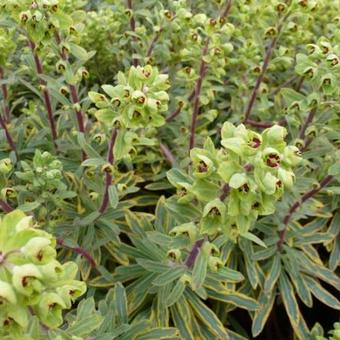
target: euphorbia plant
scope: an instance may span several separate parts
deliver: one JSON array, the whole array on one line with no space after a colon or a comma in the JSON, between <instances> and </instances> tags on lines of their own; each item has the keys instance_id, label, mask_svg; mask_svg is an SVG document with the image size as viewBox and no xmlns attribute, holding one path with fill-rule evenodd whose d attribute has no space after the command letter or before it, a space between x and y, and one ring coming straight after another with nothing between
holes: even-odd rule
<instances>
[{"instance_id":1,"label":"euphorbia plant","mask_svg":"<svg viewBox=\"0 0 340 340\"><path fill-rule=\"evenodd\" d=\"M340 262L339 215L339 56L338 1L275 0L255 1L64 0L0 0L0 208L3 212L0 228L0 290L4 297L0 309L2 338L53 339L240 339L281 337L287 339L316 339L327 334L336 338L337 326L330 333L340 308L335 292L340 289L337 271ZM86 298L82 297L74 305L73 284L83 293L86 284L89 288ZM80 281L74 279L77 262Z\"/></svg>"}]
</instances>

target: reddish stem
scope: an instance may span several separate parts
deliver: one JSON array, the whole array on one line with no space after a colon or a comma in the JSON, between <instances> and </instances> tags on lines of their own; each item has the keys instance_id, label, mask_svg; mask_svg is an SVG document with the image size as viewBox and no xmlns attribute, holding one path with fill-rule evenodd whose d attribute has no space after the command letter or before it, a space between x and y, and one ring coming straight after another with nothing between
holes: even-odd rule
<instances>
[{"instance_id":1,"label":"reddish stem","mask_svg":"<svg viewBox=\"0 0 340 340\"><path fill-rule=\"evenodd\" d=\"M306 130L313 120L316 112L316 108L313 108L309 113L304 122L301 126L299 136L300 139L304 139L305 138L305 134Z\"/></svg>"},{"instance_id":2,"label":"reddish stem","mask_svg":"<svg viewBox=\"0 0 340 340\"><path fill-rule=\"evenodd\" d=\"M57 151L57 145L56 141L57 139L57 132L53 115L52 105L51 104L51 100L49 92L47 88L47 82L42 79L39 76L39 83L44 87L43 90L43 95L46 109L48 114L48 118L52 135L52 138L54 146ZM43 73L43 67L39 57L35 51L35 44L33 41L29 40L29 45L31 49L34 59L38 75L42 75Z\"/></svg>"},{"instance_id":3,"label":"reddish stem","mask_svg":"<svg viewBox=\"0 0 340 340\"><path fill-rule=\"evenodd\" d=\"M105 185L104 194L103 198L102 203L99 209L100 214L103 214L106 210L108 206L109 202L109 188L112 183L112 175L111 171L107 171L105 175ZM113 128L112 130L111 139L109 145L109 147L107 156L107 160L112 166L114 159L113 154L113 150L115 143L117 135L117 129Z\"/></svg>"},{"instance_id":4,"label":"reddish stem","mask_svg":"<svg viewBox=\"0 0 340 340\"><path fill-rule=\"evenodd\" d=\"M9 122L10 120L10 109L8 103L8 92L6 84L2 84L1 88L2 88L4 104L4 110L6 121ZM4 72L2 67L0 67L0 80L3 80L4 78Z\"/></svg>"},{"instance_id":5,"label":"reddish stem","mask_svg":"<svg viewBox=\"0 0 340 340\"><path fill-rule=\"evenodd\" d=\"M84 117L84 115L81 109L79 110L75 108L76 118L77 118L78 130L79 131L85 134L85 127L83 115ZM73 104L77 104L80 105L80 100L79 98L77 89L75 85L69 85L69 86L72 102ZM61 48L60 54L61 58L65 61L68 61L68 58L65 52ZM59 47L61 43L61 38L58 32L56 32L55 35L55 39L58 45ZM86 160L87 159L87 155L85 151L83 149L82 154L82 160Z\"/></svg>"},{"instance_id":6,"label":"reddish stem","mask_svg":"<svg viewBox=\"0 0 340 340\"><path fill-rule=\"evenodd\" d=\"M166 118L166 122L170 122L171 121L180 114L183 106L180 106L174 111Z\"/></svg>"},{"instance_id":7,"label":"reddish stem","mask_svg":"<svg viewBox=\"0 0 340 340\"><path fill-rule=\"evenodd\" d=\"M271 57L279 37L279 35L283 26L283 23L288 16L288 13L281 21L278 26L277 33L277 34L272 40L265 54L261 72L258 77L255 84L254 88L247 106L245 111L244 122L248 121L248 120L250 116L256 100L258 91L261 84L263 80L265 74L268 68Z\"/></svg>"},{"instance_id":8,"label":"reddish stem","mask_svg":"<svg viewBox=\"0 0 340 340\"><path fill-rule=\"evenodd\" d=\"M267 122L259 122L254 120L248 119L243 123L250 125L254 127L261 128L266 129L264 128L269 128L276 124L283 126L287 125L287 121L286 118L281 118L277 123Z\"/></svg>"},{"instance_id":9,"label":"reddish stem","mask_svg":"<svg viewBox=\"0 0 340 340\"><path fill-rule=\"evenodd\" d=\"M225 18L229 15L232 4L232 0L227 0L226 2L226 6L221 15L221 18Z\"/></svg>"},{"instance_id":10,"label":"reddish stem","mask_svg":"<svg viewBox=\"0 0 340 340\"><path fill-rule=\"evenodd\" d=\"M205 64L204 58L206 55L208 51L209 43L209 38L207 38L202 53L200 68L199 73L199 77L196 84L195 89L194 100L193 98L194 104L191 126L190 135L189 147L189 151L194 147L195 143L195 137L197 121L198 116L200 108L200 95L204 77L206 73L207 67L206 62Z\"/></svg>"},{"instance_id":11,"label":"reddish stem","mask_svg":"<svg viewBox=\"0 0 340 340\"><path fill-rule=\"evenodd\" d=\"M64 244L64 240L60 239L57 239L57 244L67 249L69 249L78 254L84 257L90 264L94 269L96 267L96 263L92 256L87 251L80 247L71 247Z\"/></svg>"},{"instance_id":12,"label":"reddish stem","mask_svg":"<svg viewBox=\"0 0 340 340\"><path fill-rule=\"evenodd\" d=\"M13 151L17 154L17 151L16 146L12 137L7 127L6 123L0 114L0 126L4 129L6 138L8 143Z\"/></svg>"},{"instance_id":13,"label":"reddish stem","mask_svg":"<svg viewBox=\"0 0 340 340\"><path fill-rule=\"evenodd\" d=\"M176 162L176 160L174 156L169 148L166 144L160 143L160 149L162 153L166 159L168 163L170 166L174 166Z\"/></svg>"},{"instance_id":14,"label":"reddish stem","mask_svg":"<svg viewBox=\"0 0 340 340\"><path fill-rule=\"evenodd\" d=\"M133 7L132 0L127 0L127 6L130 11L131 11L130 26L132 32L135 33L136 26L136 22L133 13ZM135 58L133 58L133 66L135 66L135 68L138 64L138 60ZM135 36L133 36L134 43L137 40Z\"/></svg>"},{"instance_id":15,"label":"reddish stem","mask_svg":"<svg viewBox=\"0 0 340 340\"><path fill-rule=\"evenodd\" d=\"M322 179L319 183L318 187L311 190L303 194L301 198L295 202L293 204L288 211L283 220L284 227L279 233L279 240L277 244L278 250L282 252L282 248L285 241L285 238L288 225L293 215L299 207L309 199L313 197L315 195L321 190L325 187L333 180L333 176L329 175L328 175Z\"/></svg>"}]
</instances>

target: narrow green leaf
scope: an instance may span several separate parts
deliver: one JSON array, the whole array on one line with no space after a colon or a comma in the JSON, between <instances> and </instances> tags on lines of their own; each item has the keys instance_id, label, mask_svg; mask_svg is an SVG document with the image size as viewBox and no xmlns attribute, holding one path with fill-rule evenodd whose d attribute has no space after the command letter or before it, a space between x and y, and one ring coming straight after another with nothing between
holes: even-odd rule
<instances>
[{"instance_id":1,"label":"narrow green leaf","mask_svg":"<svg viewBox=\"0 0 340 340\"><path fill-rule=\"evenodd\" d=\"M165 339L163 340L169 339L173 340L176 339L180 339L179 335L179 331L175 328L154 328L147 332L142 334L138 337L138 340L156 340Z\"/></svg>"},{"instance_id":2,"label":"narrow green leaf","mask_svg":"<svg viewBox=\"0 0 340 340\"><path fill-rule=\"evenodd\" d=\"M137 263L148 271L153 272L159 273L163 273L169 270L170 269L169 265L164 263L150 260L142 258L136 258Z\"/></svg>"},{"instance_id":3,"label":"narrow green leaf","mask_svg":"<svg viewBox=\"0 0 340 340\"><path fill-rule=\"evenodd\" d=\"M114 290L115 298L115 305L116 311L115 309L116 317L116 321L118 326L123 324L127 324L128 322L128 310L126 294L125 290L123 286L119 281L115 286Z\"/></svg>"},{"instance_id":4,"label":"narrow green leaf","mask_svg":"<svg viewBox=\"0 0 340 340\"><path fill-rule=\"evenodd\" d=\"M111 207L115 209L118 205L119 201L118 193L117 189L115 185L110 185L108 191L109 196L109 200Z\"/></svg>"},{"instance_id":5,"label":"narrow green leaf","mask_svg":"<svg viewBox=\"0 0 340 340\"><path fill-rule=\"evenodd\" d=\"M193 290L196 290L202 287L203 284L206 277L208 264L208 258L209 256L207 252L202 250L203 246L199 251L199 253L195 261L194 266L192 272L192 286Z\"/></svg>"},{"instance_id":6,"label":"narrow green leaf","mask_svg":"<svg viewBox=\"0 0 340 340\"><path fill-rule=\"evenodd\" d=\"M82 149L87 153L90 158L101 158L100 154L96 152L96 150L89 145L86 141L84 133L78 132L77 137L78 143L81 148Z\"/></svg>"},{"instance_id":7,"label":"narrow green leaf","mask_svg":"<svg viewBox=\"0 0 340 340\"><path fill-rule=\"evenodd\" d=\"M340 310L340 303L337 299L337 298L332 295L315 280L311 277L305 276L304 279L312 294L319 300L323 303L330 307L335 309Z\"/></svg>"},{"instance_id":8,"label":"narrow green leaf","mask_svg":"<svg viewBox=\"0 0 340 340\"><path fill-rule=\"evenodd\" d=\"M119 337L119 340L127 340L136 339L137 337L138 336L144 333L150 326L150 321L148 320L140 320L130 326L129 330Z\"/></svg>"},{"instance_id":9,"label":"narrow green leaf","mask_svg":"<svg viewBox=\"0 0 340 340\"><path fill-rule=\"evenodd\" d=\"M180 280L178 280L175 284L171 292L167 298L166 303L167 306L170 306L177 302L181 296L182 296L185 289L185 284Z\"/></svg>"},{"instance_id":10,"label":"narrow green leaf","mask_svg":"<svg viewBox=\"0 0 340 340\"><path fill-rule=\"evenodd\" d=\"M238 292L230 291L225 289L221 289L220 292L215 292L217 291L207 289L208 295L209 298L227 303L229 303L236 306L237 307L252 311L258 309L259 305L258 305L257 301L244 294Z\"/></svg>"},{"instance_id":11,"label":"narrow green leaf","mask_svg":"<svg viewBox=\"0 0 340 340\"><path fill-rule=\"evenodd\" d=\"M264 291L268 293L272 291L274 286L280 275L281 269L281 259L279 255L275 255L273 259L273 262L268 275L266 278L264 285Z\"/></svg>"},{"instance_id":12,"label":"narrow green leaf","mask_svg":"<svg viewBox=\"0 0 340 340\"><path fill-rule=\"evenodd\" d=\"M259 335L262 331L269 316L274 304L275 300L275 293L268 294L262 291L259 297L259 307L257 311L255 311L255 312L252 324L252 335L255 337Z\"/></svg>"},{"instance_id":13,"label":"narrow green leaf","mask_svg":"<svg viewBox=\"0 0 340 340\"><path fill-rule=\"evenodd\" d=\"M187 288L184 293L189 302L198 318L215 334L225 340L230 339L224 327L224 326L212 310L207 307L195 294L194 292Z\"/></svg>"},{"instance_id":14,"label":"narrow green leaf","mask_svg":"<svg viewBox=\"0 0 340 340\"><path fill-rule=\"evenodd\" d=\"M283 303L285 307L288 316L290 320L292 325L297 325L299 321L299 315L300 315L297 302L294 295L294 291L292 286L286 274L282 271L280 276L279 279L279 287Z\"/></svg>"},{"instance_id":15,"label":"narrow green leaf","mask_svg":"<svg viewBox=\"0 0 340 340\"><path fill-rule=\"evenodd\" d=\"M176 303L170 307L171 314L173 322L176 327L180 332L182 339L191 340L195 340L195 339L192 333L192 328L190 325L190 312L189 314L183 313L181 313L180 304Z\"/></svg>"},{"instance_id":16,"label":"narrow green leaf","mask_svg":"<svg viewBox=\"0 0 340 340\"><path fill-rule=\"evenodd\" d=\"M186 269L184 266L180 266L182 267L177 267L168 269L168 270L157 277L152 283L157 286L162 286L172 282L180 277L185 273Z\"/></svg>"},{"instance_id":17,"label":"narrow green leaf","mask_svg":"<svg viewBox=\"0 0 340 340\"><path fill-rule=\"evenodd\" d=\"M255 243L265 248L267 248L266 244L260 239L255 235L249 232L245 232L247 233L241 234L241 237L243 237L254 242Z\"/></svg>"},{"instance_id":18,"label":"narrow green leaf","mask_svg":"<svg viewBox=\"0 0 340 340\"><path fill-rule=\"evenodd\" d=\"M103 317L98 314L99 313L93 313L95 314L88 315L84 318L80 319L81 318L77 318L77 321L73 324L67 329L68 333L72 334L72 335L81 337L89 334L100 326L103 321Z\"/></svg>"}]
</instances>

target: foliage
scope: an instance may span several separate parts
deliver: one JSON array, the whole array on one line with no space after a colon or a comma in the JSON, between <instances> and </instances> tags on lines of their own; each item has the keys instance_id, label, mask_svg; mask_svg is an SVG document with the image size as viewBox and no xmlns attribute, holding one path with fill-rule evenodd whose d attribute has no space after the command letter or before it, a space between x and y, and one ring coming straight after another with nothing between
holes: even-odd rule
<instances>
[{"instance_id":1,"label":"foliage","mask_svg":"<svg viewBox=\"0 0 340 340\"><path fill-rule=\"evenodd\" d=\"M126 0L0 0L0 208L3 213L0 229L0 333L4 339L246 339L269 334L273 328L285 338L308 339L337 339L339 329L336 316L340 303L336 297L339 286L340 240L339 185L340 175L339 128L340 62L338 0L192 1ZM318 313L317 300L328 308L327 323ZM282 321L274 317L279 311ZM313 310L314 318L305 312Z\"/></svg>"}]
</instances>

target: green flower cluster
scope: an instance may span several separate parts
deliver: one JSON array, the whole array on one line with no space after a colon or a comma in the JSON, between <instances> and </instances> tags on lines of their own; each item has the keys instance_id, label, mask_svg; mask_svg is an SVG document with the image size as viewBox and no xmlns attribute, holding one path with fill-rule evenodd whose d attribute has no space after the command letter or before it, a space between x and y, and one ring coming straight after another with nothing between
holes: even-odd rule
<instances>
[{"instance_id":1,"label":"green flower cluster","mask_svg":"<svg viewBox=\"0 0 340 340\"><path fill-rule=\"evenodd\" d=\"M70 30L73 23L72 18L61 10L63 2L58 0L17 0L5 1L1 0L0 5L3 9L7 10L14 20L22 25L26 30L30 39L36 44L49 40L54 37L55 29Z\"/></svg>"},{"instance_id":2,"label":"green flower cluster","mask_svg":"<svg viewBox=\"0 0 340 340\"><path fill-rule=\"evenodd\" d=\"M287 133L286 128L276 125L265 130L260 134L248 129L242 124L237 127L226 121L223 126L221 132L221 143L223 147L217 151L210 138L206 142L203 149L197 148L192 149L190 154L192 165L191 175L187 175L176 170L168 171L168 179L178 190L179 202L190 202L194 199L202 204L203 210L200 225L200 232L212 235L220 231L230 235L246 234L260 215L274 214L276 201L282 196L285 188L291 188L295 178L292 168L298 164L301 159L299 149L294 146L287 146L284 140Z\"/></svg>"},{"instance_id":3,"label":"green flower cluster","mask_svg":"<svg viewBox=\"0 0 340 340\"><path fill-rule=\"evenodd\" d=\"M159 74L157 68L147 65L144 67L138 66L136 67L132 66L129 71L127 77L121 72L118 73L118 86L106 85L102 85L102 88L110 98L109 100L105 95L92 91L88 93L89 97L99 110L95 110L95 114L98 120L110 126L114 126L126 128L151 127L157 127L162 126L165 122L165 118L160 114L168 110L168 105L169 97L166 91L170 86L168 80L168 75L164 74Z\"/></svg>"},{"instance_id":4,"label":"green flower cluster","mask_svg":"<svg viewBox=\"0 0 340 340\"><path fill-rule=\"evenodd\" d=\"M15 173L17 177L21 179L27 183L27 189L34 192L44 190L55 192L57 190L64 190L66 187L62 180L63 176L62 174L63 166L61 162L56 157L52 155L48 152L41 152L40 150L36 150L33 160L32 165L22 160L21 164L23 171Z\"/></svg>"},{"instance_id":5,"label":"green flower cluster","mask_svg":"<svg viewBox=\"0 0 340 340\"><path fill-rule=\"evenodd\" d=\"M61 325L63 321L62 311L71 308L72 303L87 290L85 283L75 279L78 268L74 262L60 263L56 260L55 239L48 233L35 227L32 222L32 217L24 214L19 209L6 215L0 222L0 329L0 336L18 340L27 330L32 316L37 316L42 324L50 328L55 328Z\"/></svg>"},{"instance_id":6,"label":"green flower cluster","mask_svg":"<svg viewBox=\"0 0 340 340\"><path fill-rule=\"evenodd\" d=\"M311 44L307 45L308 55L300 53L296 57L296 64L295 69L296 73L303 77L311 83L315 91L320 91L326 95L333 95L337 96L339 92L340 60L339 55L340 51L338 46L333 46L326 38L322 38L315 44Z\"/></svg>"}]
</instances>

